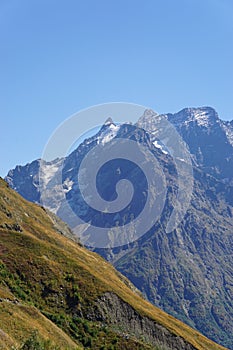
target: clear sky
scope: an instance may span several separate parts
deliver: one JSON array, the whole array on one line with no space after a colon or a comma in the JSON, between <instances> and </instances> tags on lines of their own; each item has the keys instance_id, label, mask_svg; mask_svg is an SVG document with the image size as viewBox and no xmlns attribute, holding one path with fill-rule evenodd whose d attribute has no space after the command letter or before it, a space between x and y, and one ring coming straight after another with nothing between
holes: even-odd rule
<instances>
[{"instance_id":1,"label":"clear sky","mask_svg":"<svg viewBox=\"0 0 233 350\"><path fill-rule=\"evenodd\" d=\"M0 107L1 129L0 145L1 149L0 164L0 175L4 176L8 170L18 164L24 164L41 156L43 148L54 129L64 120L81 109L97 104L114 101L130 102L148 106L161 113L176 112L182 108L207 105L215 107L222 119L233 119L233 0L80 0L0 0Z\"/></svg>"}]
</instances>

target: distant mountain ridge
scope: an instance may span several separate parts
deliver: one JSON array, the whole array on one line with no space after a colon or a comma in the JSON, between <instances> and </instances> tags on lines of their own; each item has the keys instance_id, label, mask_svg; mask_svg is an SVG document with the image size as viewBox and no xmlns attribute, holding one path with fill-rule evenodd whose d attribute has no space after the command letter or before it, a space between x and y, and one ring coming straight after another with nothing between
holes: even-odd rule
<instances>
[{"instance_id":1,"label":"distant mountain ridge","mask_svg":"<svg viewBox=\"0 0 233 350\"><path fill-rule=\"evenodd\" d=\"M167 119L177 130L189 147L189 150L193 157L195 165L200 167L206 172L226 182L231 182L233 177L233 121L224 121L220 119L217 112L212 107L201 107L199 108L186 108L174 114L162 114L161 116ZM156 120L160 117L157 114L155 119L155 113L147 111L139 120L139 125L142 120L153 139L157 123Z\"/></svg>"},{"instance_id":2,"label":"distant mountain ridge","mask_svg":"<svg viewBox=\"0 0 233 350\"><path fill-rule=\"evenodd\" d=\"M174 125L182 136L184 140L188 145L191 153L193 155L197 165L201 167L205 172L209 173L215 177L231 184L233 177L233 121L224 121L220 119L216 111L212 108L208 107L194 109L188 108L183 110L175 114L167 114L166 116L170 122Z\"/></svg>"},{"instance_id":3,"label":"distant mountain ridge","mask_svg":"<svg viewBox=\"0 0 233 350\"><path fill-rule=\"evenodd\" d=\"M175 114L156 115L153 111L147 110L135 126L127 124L116 126L110 119L96 135L86 140L65 159L44 164L45 170L42 181L46 182L49 178L45 201L50 209L64 219L67 202L88 221L93 220L93 213L81 200L77 192L77 172L82 159L94 145L119 137L134 140L148 147L164 170L168 187L165 207L160 220L149 232L138 241L127 246L108 250L96 250L111 262L137 286L151 302L199 330L209 337L233 350L231 330L233 329L233 239L232 231L233 199L233 147L232 143L233 123L220 120L215 110L209 107L200 108L187 108ZM174 231L167 234L165 230L166 223L171 213L177 190L175 166L166 146L166 141L158 138L158 122L160 118L165 118L175 127L189 148L193 164L194 178L194 189L190 205L184 219ZM6 178L11 187L28 199L35 202L41 202L39 183L39 169L42 161L38 160L23 167L17 167L9 172ZM109 195L109 184L117 182L117 169L105 168L102 176L99 181L99 185L104 195ZM60 196L56 175L56 166L62 161L62 185L63 197ZM135 183L143 184L140 174L127 170ZM134 211L138 209L143 200L139 197ZM69 218L71 228L73 218ZM102 220L96 216L94 220ZM144 124L144 130L139 127ZM109 222L103 222L107 226Z\"/></svg>"}]
</instances>

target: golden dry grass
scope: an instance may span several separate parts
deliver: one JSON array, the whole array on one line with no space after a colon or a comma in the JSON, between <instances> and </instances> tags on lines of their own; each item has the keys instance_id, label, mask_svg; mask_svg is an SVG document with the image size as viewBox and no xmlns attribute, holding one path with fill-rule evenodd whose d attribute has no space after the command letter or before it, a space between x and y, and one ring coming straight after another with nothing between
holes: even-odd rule
<instances>
[{"instance_id":1,"label":"golden dry grass","mask_svg":"<svg viewBox=\"0 0 233 350\"><path fill-rule=\"evenodd\" d=\"M2 334L0 345L0 348L5 350L9 347L13 345L19 345L31 335L34 329L38 332L43 339L50 339L54 346L59 346L63 349L69 348L70 349L81 349L70 337L53 323L40 313L35 307L31 306L24 305L20 303L16 304L8 301L4 301L0 303L0 323L1 331L4 332L4 338Z\"/></svg>"}]
</instances>

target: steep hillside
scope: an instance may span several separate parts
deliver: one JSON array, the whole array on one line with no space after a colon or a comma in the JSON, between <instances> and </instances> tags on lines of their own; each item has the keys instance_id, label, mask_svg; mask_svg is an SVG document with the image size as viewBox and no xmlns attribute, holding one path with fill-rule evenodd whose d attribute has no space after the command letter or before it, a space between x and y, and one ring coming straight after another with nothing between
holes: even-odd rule
<instances>
[{"instance_id":1,"label":"steep hillside","mask_svg":"<svg viewBox=\"0 0 233 350\"><path fill-rule=\"evenodd\" d=\"M19 289L16 292L12 284L10 288L14 290L14 292L10 292L9 287L4 286L3 275L7 272L1 263L1 282L2 284L0 288L0 332L1 336L0 341L0 349L12 349L18 342L18 345L29 339L33 334L34 329L42 336L40 337L50 341L48 343L52 347L58 346L62 349L66 348L73 349L81 349L81 346L79 346L63 331L46 317L35 307L30 303L23 301L18 297Z\"/></svg>"},{"instance_id":2,"label":"steep hillside","mask_svg":"<svg viewBox=\"0 0 233 350\"><path fill-rule=\"evenodd\" d=\"M0 345L2 349L10 349L12 345L19 345L36 329L40 338L50 340L50 350L56 346L62 349L88 348L99 349L161 349L163 345L168 349L205 349L211 350L223 348L209 340L196 331L151 305L140 296L123 276L119 275L113 267L96 254L90 252L75 242L65 237L42 208L23 199L8 187L4 181L0 179L0 326L1 338Z\"/></svg>"}]
</instances>

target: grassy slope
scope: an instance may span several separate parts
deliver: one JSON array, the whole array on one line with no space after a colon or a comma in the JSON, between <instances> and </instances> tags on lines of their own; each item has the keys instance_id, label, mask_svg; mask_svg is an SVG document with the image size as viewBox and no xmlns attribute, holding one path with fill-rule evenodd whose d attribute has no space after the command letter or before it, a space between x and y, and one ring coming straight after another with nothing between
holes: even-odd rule
<instances>
[{"instance_id":1,"label":"grassy slope","mask_svg":"<svg viewBox=\"0 0 233 350\"><path fill-rule=\"evenodd\" d=\"M50 339L54 346L58 345L63 348L75 349L79 348L75 342L64 332L52 322L49 320L34 307L30 305L25 305L17 301L12 294L1 288L0 291L0 297L3 300L0 304L0 326L2 330L2 336L0 340L0 350L12 346L16 344L15 340L26 339L30 336L33 328L37 329L40 335L45 339Z\"/></svg>"},{"instance_id":2,"label":"grassy slope","mask_svg":"<svg viewBox=\"0 0 233 350\"><path fill-rule=\"evenodd\" d=\"M199 333L150 304L126 286L124 279L119 277L119 273L108 263L99 256L90 252L57 232L52 221L42 208L23 199L6 185L4 181L0 179L0 260L2 264L0 270L0 281L4 287L3 293L13 293L15 297L23 301L22 305L5 302L0 303L0 328L15 341L20 342L27 323L32 325L31 328L39 328L41 334L45 339L49 335L48 331L50 326L54 335L51 339L64 347L74 348L73 340L79 343L81 338L74 333L79 333L74 324L74 314L78 315L78 310L85 310L100 296L107 291L112 291L125 301L134 307L140 314L148 317L163 325L174 333L181 336L198 349L224 349L203 336ZM93 324L83 325L78 317L76 321L81 325L77 328L89 328L88 334L93 334L95 328L96 343L98 346L98 338L111 338L111 331L107 333ZM16 315L16 319L21 320L21 325L25 324L17 333L7 322L7 314ZM58 324L69 336L59 329L43 316L38 310L42 311L47 316ZM10 338L6 337L6 343L10 343ZM30 302L31 306L25 306Z\"/></svg>"}]
</instances>

